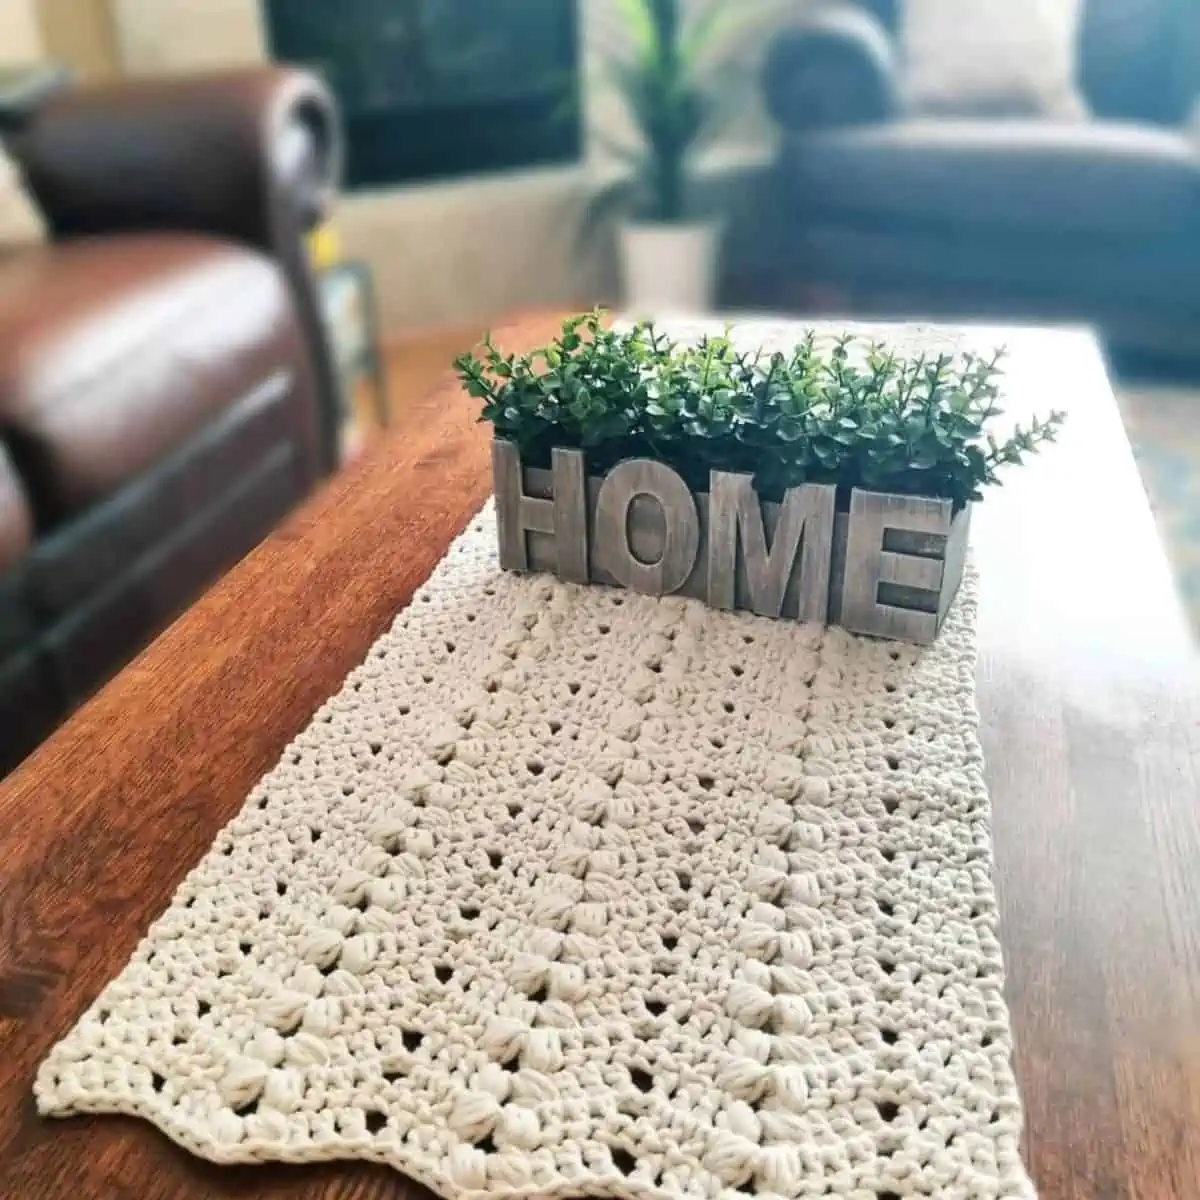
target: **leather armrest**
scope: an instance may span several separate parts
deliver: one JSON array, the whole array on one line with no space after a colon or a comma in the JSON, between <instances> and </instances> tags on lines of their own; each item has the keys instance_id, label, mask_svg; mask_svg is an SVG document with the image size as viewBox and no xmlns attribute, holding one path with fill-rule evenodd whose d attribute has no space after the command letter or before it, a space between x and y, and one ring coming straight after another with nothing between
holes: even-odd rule
<instances>
[{"instance_id":1,"label":"leather armrest","mask_svg":"<svg viewBox=\"0 0 1200 1200\"><path fill-rule=\"evenodd\" d=\"M34 523L32 511L23 485L5 445L0 442L0 579L22 557L32 543L34 534ZM3 638L0 636L0 656L4 651Z\"/></svg>"},{"instance_id":2,"label":"leather armrest","mask_svg":"<svg viewBox=\"0 0 1200 1200\"><path fill-rule=\"evenodd\" d=\"M246 242L275 256L295 251L283 244L322 219L332 201L340 177L342 145L335 103L323 85L308 73L289 69L263 68L194 77L120 82L69 92L45 106L13 145L29 186L56 236L69 236L131 230L170 229L203 232Z\"/></svg>"},{"instance_id":3,"label":"leather armrest","mask_svg":"<svg viewBox=\"0 0 1200 1200\"><path fill-rule=\"evenodd\" d=\"M790 134L839 126L868 123L887 119L901 110L899 73L893 41L881 22L868 10L842 3L816 9L803 23L783 32L775 39L768 54L764 71L764 91L770 113Z\"/></svg>"}]
</instances>

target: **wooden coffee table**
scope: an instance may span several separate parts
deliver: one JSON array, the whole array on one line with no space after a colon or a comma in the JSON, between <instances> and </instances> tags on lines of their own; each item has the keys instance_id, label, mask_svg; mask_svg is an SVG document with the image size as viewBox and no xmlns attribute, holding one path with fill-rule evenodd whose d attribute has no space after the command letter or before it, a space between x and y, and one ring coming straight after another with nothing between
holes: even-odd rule
<instances>
[{"instance_id":1,"label":"wooden coffee table","mask_svg":"<svg viewBox=\"0 0 1200 1200\"><path fill-rule=\"evenodd\" d=\"M988 499L976 517L974 539L982 581L979 699L992 800L1008 979L1028 1123L1026 1156L1045 1200L1196 1200L1200 1179L1200 671L1097 349L1084 333L1008 333L1016 407L1071 413L1060 444ZM390 622L489 493L488 436L453 381L407 407L384 448L340 477L210 593L82 711L0 789L0 1197L48 1200L250 1197L373 1198L426 1195L389 1170L354 1164L221 1170L185 1156L149 1125L118 1118L39 1121L29 1092L36 1063L126 960L138 939L259 778ZM546 341L558 323L540 317L511 325L498 339L513 350Z\"/></svg>"}]
</instances>

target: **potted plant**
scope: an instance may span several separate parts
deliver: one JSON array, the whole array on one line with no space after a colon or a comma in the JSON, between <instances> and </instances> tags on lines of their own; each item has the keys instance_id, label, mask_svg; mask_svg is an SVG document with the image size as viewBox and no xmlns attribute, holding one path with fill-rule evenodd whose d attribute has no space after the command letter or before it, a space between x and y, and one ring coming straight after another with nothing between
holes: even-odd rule
<instances>
[{"instance_id":1,"label":"potted plant","mask_svg":"<svg viewBox=\"0 0 1200 1200\"><path fill-rule=\"evenodd\" d=\"M972 504L1003 470L1054 438L1063 416L1055 411L999 440L987 428L998 415L1001 355L901 354L883 344L840 337L827 346L811 331L786 352L742 351L728 335L681 346L649 322L618 330L593 313L569 319L551 345L528 355L504 355L487 340L481 355L465 355L455 362L468 393L483 401L482 419L493 424L496 502L502 567L553 571L571 581L615 584L654 594L677 593L770 616L837 622L855 631L927 643L935 635L961 580Z\"/></svg>"},{"instance_id":2,"label":"potted plant","mask_svg":"<svg viewBox=\"0 0 1200 1200\"><path fill-rule=\"evenodd\" d=\"M637 140L633 145L596 133L598 144L620 163L624 174L593 197L584 222L589 232L615 212L622 214L617 233L625 304L638 313L707 311L713 302L720 221L696 211L689 179L693 156L733 112L736 86L754 77L750 69L739 69L733 53L740 43L734 31L745 24L750 11L727 0L713 0L705 7L691 6L685 18L681 0L619 0L630 47L608 63L608 75L631 120Z\"/></svg>"}]
</instances>

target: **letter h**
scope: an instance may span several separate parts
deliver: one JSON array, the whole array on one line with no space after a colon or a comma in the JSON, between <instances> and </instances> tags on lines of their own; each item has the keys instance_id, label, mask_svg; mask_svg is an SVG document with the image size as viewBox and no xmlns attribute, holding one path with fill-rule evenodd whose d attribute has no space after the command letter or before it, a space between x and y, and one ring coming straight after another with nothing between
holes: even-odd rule
<instances>
[{"instance_id":1,"label":"letter h","mask_svg":"<svg viewBox=\"0 0 1200 1200\"><path fill-rule=\"evenodd\" d=\"M518 449L513 443L497 438L493 443L493 473L501 568L506 570L529 571L527 532L551 534L555 540L558 577L568 582L587 583L589 578L585 465L582 451L555 448L552 453L552 499L543 499L525 494L522 466Z\"/></svg>"}]
</instances>

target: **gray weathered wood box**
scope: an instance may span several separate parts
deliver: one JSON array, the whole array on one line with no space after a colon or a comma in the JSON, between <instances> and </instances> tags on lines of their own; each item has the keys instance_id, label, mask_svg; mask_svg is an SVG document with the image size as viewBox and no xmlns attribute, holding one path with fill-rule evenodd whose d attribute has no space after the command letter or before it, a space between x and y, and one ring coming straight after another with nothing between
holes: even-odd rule
<instances>
[{"instance_id":1,"label":"gray weathered wood box","mask_svg":"<svg viewBox=\"0 0 1200 1200\"><path fill-rule=\"evenodd\" d=\"M703 600L717 608L749 610L763 616L837 624L853 632L926 644L933 640L961 583L969 530L970 506L955 514L948 500L852 491L848 511L839 511L833 485L805 485L790 490L780 504L759 502L750 476L713 472L709 492L691 492L677 473L663 463L641 458L620 463L603 477L588 476L582 451L555 449L552 470L523 467L517 446L497 438L492 448L501 567L512 570L550 572L567 581L624 587L649 595L677 594Z\"/></svg>"}]
</instances>

